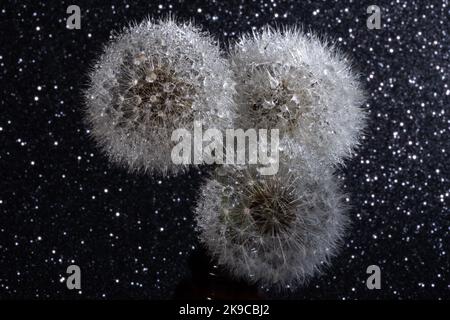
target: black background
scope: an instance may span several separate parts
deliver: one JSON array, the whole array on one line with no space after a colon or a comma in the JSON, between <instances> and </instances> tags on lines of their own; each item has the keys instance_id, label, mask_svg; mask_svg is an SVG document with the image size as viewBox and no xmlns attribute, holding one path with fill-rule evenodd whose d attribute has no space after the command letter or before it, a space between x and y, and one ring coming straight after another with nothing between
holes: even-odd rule
<instances>
[{"instance_id":1,"label":"black background","mask_svg":"<svg viewBox=\"0 0 450 320\"><path fill-rule=\"evenodd\" d=\"M107 42L112 31L119 31L131 21L139 22L147 16L158 17L172 13L181 18L193 19L219 39L224 47L242 33L266 24L291 25L299 24L335 39L341 49L351 55L369 96L367 104L370 120L367 134L357 155L338 173L349 196L353 224L342 251L322 276L314 278L307 286L289 293L259 292L258 297L322 299L373 299L450 298L449 256L449 94L449 9L447 1L399 1L368 3L356 1L118 1L109 3L97 1L2 1L0 11L0 298L136 298L171 299L182 283L192 283L192 274L205 267L207 258L203 257L192 268L191 257L202 254L194 229L192 211L197 193L207 170L195 170L174 179L130 174L123 169L111 166L89 137L82 119L82 90L86 84L89 67ZM71 264L78 264L82 271L82 291L70 291L65 287L66 269ZM373 263L381 267L383 289L370 291L366 286L366 268ZM66 30L66 7L75 3L81 7L81 30ZM380 5L382 12L382 30L368 30L366 7L371 4ZM224 285L232 297L236 287ZM208 284L211 291L215 290L213 281Z\"/></svg>"}]
</instances>

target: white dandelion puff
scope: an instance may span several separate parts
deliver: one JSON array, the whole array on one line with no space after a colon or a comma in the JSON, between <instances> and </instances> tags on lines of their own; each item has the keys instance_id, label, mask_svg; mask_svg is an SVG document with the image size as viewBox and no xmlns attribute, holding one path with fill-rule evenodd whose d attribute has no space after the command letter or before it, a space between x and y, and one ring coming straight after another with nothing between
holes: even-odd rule
<instances>
[{"instance_id":1,"label":"white dandelion puff","mask_svg":"<svg viewBox=\"0 0 450 320\"><path fill-rule=\"evenodd\" d=\"M314 179L309 175L290 171L285 165L275 176L261 176L253 166L239 169L230 167L221 169L227 171L220 175L216 174L202 187L196 209L196 219L200 238L212 255L235 276L261 285L280 288L295 287L304 283L322 268L337 251L347 223L344 205L336 183L330 171L325 171L323 175Z\"/></svg>"},{"instance_id":2,"label":"white dandelion puff","mask_svg":"<svg viewBox=\"0 0 450 320\"><path fill-rule=\"evenodd\" d=\"M333 165L342 163L345 158L349 157L358 143L365 124L365 113L361 106L364 101L364 96L356 77L346 57L333 46L313 35L308 36L295 28L288 28L277 30L268 27L259 32L242 36L230 50L230 60L236 83L236 126L246 128L280 128L280 147L286 152L297 154L303 159L318 164Z\"/></svg>"},{"instance_id":3,"label":"white dandelion puff","mask_svg":"<svg viewBox=\"0 0 450 320\"><path fill-rule=\"evenodd\" d=\"M221 129L229 126L230 112L232 105L233 84L231 78L231 73L227 60L222 57L218 44L206 33L201 31L190 23L178 23L171 18L158 21L147 20L138 25L131 26L115 37L107 46L90 74L90 84L85 93L87 103L86 118L91 128L91 134L113 162L124 165L132 171L148 171L161 174L176 173L184 170L186 166L173 164L171 158L171 151L176 141L171 142L171 135L174 130L182 128L192 131L194 121L201 121L206 129L210 127Z\"/></svg>"}]
</instances>

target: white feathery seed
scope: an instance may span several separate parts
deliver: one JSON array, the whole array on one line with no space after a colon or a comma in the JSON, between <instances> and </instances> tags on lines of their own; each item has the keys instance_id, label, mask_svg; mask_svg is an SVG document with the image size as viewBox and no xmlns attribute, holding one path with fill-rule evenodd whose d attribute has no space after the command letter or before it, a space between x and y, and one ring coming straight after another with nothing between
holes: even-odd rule
<instances>
[{"instance_id":1,"label":"white feathery seed","mask_svg":"<svg viewBox=\"0 0 450 320\"><path fill-rule=\"evenodd\" d=\"M171 148L178 142L171 142L171 135L174 129L184 128L192 132L194 121L202 121L204 129L215 128L222 129L230 126L230 111L233 105L232 96L234 88L231 78L231 73L227 60L222 57L218 44L207 34L190 23L179 23L171 18L159 21L145 20L141 24L128 27L108 44L90 74L90 84L85 93L87 105L85 117L91 128L91 135L113 162L123 165L131 171L146 171L159 174L175 174L186 169L184 165L176 165L171 162Z\"/></svg>"},{"instance_id":2,"label":"white feathery seed","mask_svg":"<svg viewBox=\"0 0 450 320\"><path fill-rule=\"evenodd\" d=\"M217 173L202 186L196 208L196 220L201 240L218 263L226 267L232 275L260 285L282 289L287 287L294 288L305 283L324 266L337 251L347 223L346 210L337 184L330 171L326 171L319 177L313 178L309 175L290 171L285 165L276 175L270 176L259 175L254 166L241 168L233 167L221 168L222 174Z\"/></svg>"},{"instance_id":3,"label":"white feathery seed","mask_svg":"<svg viewBox=\"0 0 450 320\"><path fill-rule=\"evenodd\" d=\"M235 126L243 128L280 128L280 150L309 162L312 166L342 164L344 159L349 157L358 143L365 125L365 111L361 107L364 101L364 95L347 57L338 51L334 46L314 35L306 35L300 29L287 27L281 30L266 27L262 31L244 35L230 49L230 61L236 84L235 100L236 104Z\"/></svg>"}]
</instances>

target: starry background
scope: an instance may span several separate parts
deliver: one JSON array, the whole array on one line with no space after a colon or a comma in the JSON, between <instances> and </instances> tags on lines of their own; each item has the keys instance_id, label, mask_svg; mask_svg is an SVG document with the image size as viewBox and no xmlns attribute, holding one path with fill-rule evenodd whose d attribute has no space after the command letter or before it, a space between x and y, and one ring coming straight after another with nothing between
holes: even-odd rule
<instances>
[{"instance_id":1,"label":"starry background","mask_svg":"<svg viewBox=\"0 0 450 320\"><path fill-rule=\"evenodd\" d=\"M191 256L202 251L194 230L192 210L195 204L195 197L207 170L195 170L178 177L164 178L130 174L110 164L94 145L82 120L82 89L86 86L88 69L112 33L131 22L172 13L182 18L193 19L219 39L224 47L242 33L267 24L290 25L299 24L335 39L340 47L352 57L369 97L367 105L371 122L359 153L338 173L352 208L350 212L353 223L341 252L322 276L314 278L306 287L284 294L266 292L263 297L299 299L446 299L450 298L449 251L449 80L449 12L448 1L312 1L128 1L106 2L78 1L2 1L0 11L0 298L62 299L69 298L109 298L168 299L173 298L179 284L192 276ZM68 290L65 283L67 266L78 264L82 272L82 291ZM377 264L382 272L382 290L368 290L365 284L367 266ZM66 7L75 3L81 7L81 30L66 30ZM382 10L382 30L368 30L366 7L376 3Z\"/></svg>"}]
</instances>

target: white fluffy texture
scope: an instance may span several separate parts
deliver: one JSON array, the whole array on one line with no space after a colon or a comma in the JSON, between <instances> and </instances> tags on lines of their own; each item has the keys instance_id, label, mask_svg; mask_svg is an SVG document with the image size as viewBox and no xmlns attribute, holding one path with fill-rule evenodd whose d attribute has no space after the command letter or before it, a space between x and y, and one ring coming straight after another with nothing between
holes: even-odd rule
<instances>
[{"instance_id":1,"label":"white fluffy texture","mask_svg":"<svg viewBox=\"0 0 450 320\"><path fill-rule=\"evenodd\" d=\"M245 128L279 128L281 137L280 146L282 152L295 155L316 166L341 164L345 158L350 156L358 142L365 124L365 113L361 106L364 101L364 95L346 57L337 51L334 47L314 36L308 36L294 28L287 28L281 31L265 27L262 32L242 36L231 49L230 59L236 82L236 93L235 98L237 105L235 126Z\"/></svg>"},{"instance_id":2,"label":"white fluffy texture","mask_svg":"<svg viewBox=\"0 0 450 320\"><path fill-rule=\"evenodd\" d=\"M230 111L232 104L233 84L231 78L231 72L227 61L222 57L218 46L209 35L199 30L190 23L178 23L172 19L158 21L147 20L138 25L130 27L116 37L106 48L90 74L90 85L85 94L87 102L86 118L90 125L92 135L113 162L124 165L132 171L148 171L160 174L175 174L185 169L183 165L173 165L171 158L171 150L176 142L171 142L172 131L178 128L192 130L194 120L202 121L205 129L212 127L220 129L229 127Z\"/></svg>"},{"instance_id":3,"label":"white fluffy texture","mask_svg":"<svg viewBox=\"0 0 450 320\"><path fill-rule=\"evenodd\" d=\"M259 176L253 168L238 169L222 168L225 172L212 178L202 187L196 210L196 219L201 240L216 259L237 277L265 286L280 288L293 288L304 283L329 262L330 257L337 252L341 238L347 225L346 209L342 201L343 196L340 192L334 178L329 171L325 171L320 178L312 179L310 175L294 174L284 168L275 176ZM274 225L280 221L284 222L277 232L262 232L267 226ZM261 190L262 185L264 197L255 196L255 190ZM263 220L264 215L272 220ZM259 201L267 198L267 202Z\"/></svg>"}]
</instances>

